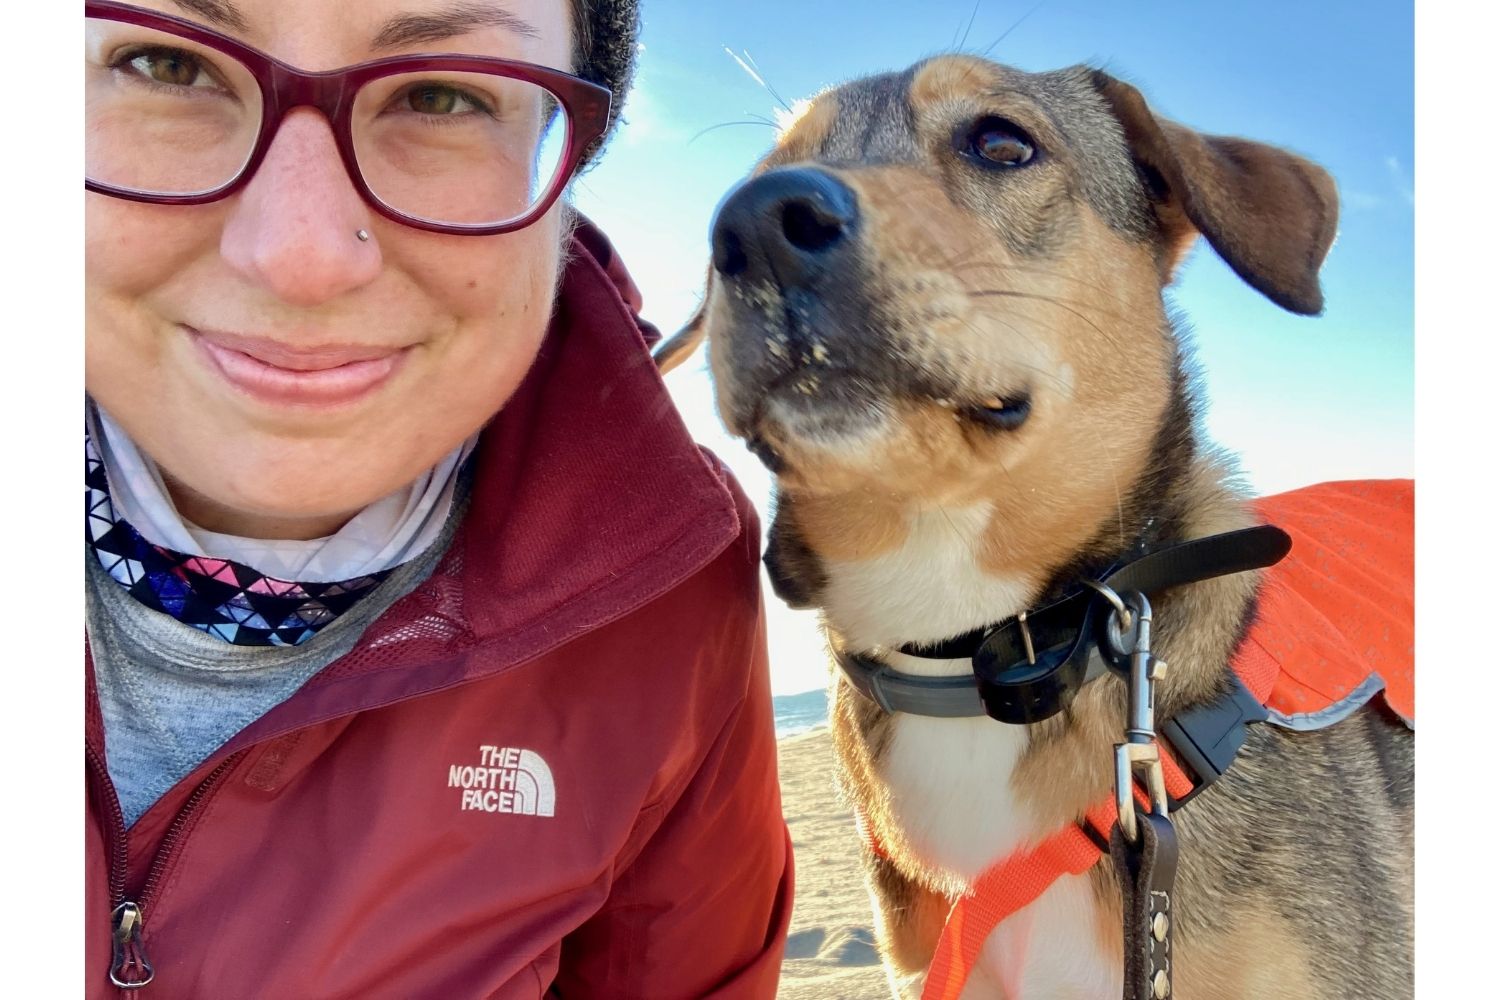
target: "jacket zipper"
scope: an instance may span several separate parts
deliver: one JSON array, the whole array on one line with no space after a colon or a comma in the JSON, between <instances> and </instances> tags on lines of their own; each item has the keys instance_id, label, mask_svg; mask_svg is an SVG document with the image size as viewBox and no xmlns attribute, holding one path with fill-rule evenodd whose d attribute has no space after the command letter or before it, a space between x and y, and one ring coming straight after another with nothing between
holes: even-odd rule
<instances>
[{"instance_id":1,"label":"jacket zipper","mask_svg":"<svg viewBox=\"0 0 1500 1000\"><path fill-rule=\"evenodd\" d=\"M146 953L141 939L146 911L171 860L184 836L188 822L205 801L227 771L243 757L246 751L241 750L224 759L194 790L172 821L153 859L144 884L134 900L127 899L128 834L118 797L101 756L91 747L86 747L87 758L108 809L109 887L111 906L112 961L109 976L113 985L126 990L140 989L154 980L155 970Z\"/></svg>"}]
</instances>

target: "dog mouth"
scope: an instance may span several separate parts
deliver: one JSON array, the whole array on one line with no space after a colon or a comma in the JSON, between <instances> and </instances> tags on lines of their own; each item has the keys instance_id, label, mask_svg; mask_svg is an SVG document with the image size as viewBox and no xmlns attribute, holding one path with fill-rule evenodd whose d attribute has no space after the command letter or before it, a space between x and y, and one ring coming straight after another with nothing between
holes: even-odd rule
<instances>
[{"instance_id":1,"label":"dog mouth","mask_svg":"<svg viewBox=\"0 0 1500 1000\"><path fill-rule=\"evenodd\" d=\"M774 474L786 470L789 452L807 447L843 450L869 443L891 432L891 423L916 410L937 411L961 433L985 439L1012 434L1026 424L1033 411L1033 396L1029 387L1013 385L1001 391L965 389L956 380L912 364L888 359L875 369L830 360L825 349L813 346L794 359L787 356L771 375L742 387L750 403L743 434L750 448Z\"/></svg>"},{"instance_id":2,"label":"dog mouth","mask_svg":"<svg viewBox=\"0 0 1500 1000\"><path fill-rule=\"evenodd\" d=\"M726 282L724 305L710 333L726 422L776 474L802 458L834 457L845 463L879 462L883 442L910 437L920 450L922 435L959 436L974 445L1018 431L1033 414L1033 394L1028 381L990 360L978 365L916 331L928 316L908 303L893 302L864 272L853 271L840 282L809 287L752 286Z\"/></svg>"},{"instance_id":3,"label":"dog mouth","mask_svg":"<svg viewBox=\"0 0 1500 1000\"><path fill-rule=\"evenodd\" d=\"M751 390L753 397L748 425L754 438L830 440L861 436L884 423L889 417L891 395L865 372L857 368L813 362L791 365Z\"/></svg>"},{"instance_id":4,"label":"dog mouth","mask_svg":"<svg viewBox=\"0 0 1500 1000\"><path fill-rule=\"evenodd\" d=\"M1002 391L959 388L956 377L932 372L927 365L895 359L876 370L830 358L827 348L817 342L792 354L781 340L768 340L767 351L778 362L772 371L763 373L756 386L746 386L755 396L753 417L764 419L771 407L810 412L831 409L874 410L903 400L940 408L969 423L999 431L1017 430L1031 414L1033 397L1029 387L1011 386Z\"/></svg>"}]
</instances>

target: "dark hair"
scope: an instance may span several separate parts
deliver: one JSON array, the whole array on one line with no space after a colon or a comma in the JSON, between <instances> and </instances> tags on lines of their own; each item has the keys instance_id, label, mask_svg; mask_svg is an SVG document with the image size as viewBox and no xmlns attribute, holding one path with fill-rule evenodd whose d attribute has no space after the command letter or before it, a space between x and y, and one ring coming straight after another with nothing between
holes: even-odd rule
<instances>
[{"instance_id":1,"label":"dark hair","mask_svg":"<svg viewBox=\"0 0 1500 1000\"><path fill-rule=\"evenodd\" d=\"M639 0L570 0L571 13L576 35L574 59L575 73L583 78L610 88L614 95L609 122L604 133L585 154L585 164L592 163L613 132L634 72L640 23Z\"/></svg>"}]
</instances>

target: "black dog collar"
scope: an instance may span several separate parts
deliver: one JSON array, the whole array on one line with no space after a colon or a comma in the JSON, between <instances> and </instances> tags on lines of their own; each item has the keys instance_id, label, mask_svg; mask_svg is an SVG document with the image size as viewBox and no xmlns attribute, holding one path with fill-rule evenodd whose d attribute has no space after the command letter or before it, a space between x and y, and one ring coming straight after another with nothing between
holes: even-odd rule
<instances>
[{"instance_id":1,"label":"black dog collar","mask_svg":"<svg viewBox=\"0 0 1500 1000\"><path fill-rule=\"evenodd\" d=\"M1112 668L1123 670L1124 664L1109 663L1102 651L1112 648L1102 632L1113 615L1111 605L1097 591L1085 588L1048 606L931 647L903 646L902 653L928 659L971 659L973 673L935 677L904 673L866 656L837 650L835 656L848 682L887 711L948 718L988 716L1013 725L1040 722L1066 709L1082 686ZM1264 525L1169 545L1121 565L1100 582L1111 591L1150 593L1275 564L1290 551L1291 538L1278 527Z\"/></svg>"}]
</instances>

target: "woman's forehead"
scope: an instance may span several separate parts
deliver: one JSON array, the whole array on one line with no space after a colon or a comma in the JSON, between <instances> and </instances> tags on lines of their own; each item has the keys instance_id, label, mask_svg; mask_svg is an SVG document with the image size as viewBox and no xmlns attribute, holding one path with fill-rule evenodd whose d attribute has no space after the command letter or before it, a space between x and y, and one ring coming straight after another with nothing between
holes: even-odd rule
<instances>
[{"instance_id":1,"label":"woman's forehead","mask_svg":"<svg viewBox=\"0 0 1500 1000\"><path fill-rule=\"evenodd\" d=\"M134 0L140 6L179 15L239 39L303 70L325 70L383 56L442 51L510 58L568 69L572 49L569 0L360 0L355 4L344 0Z\"/></svg>"}]
</instances>

